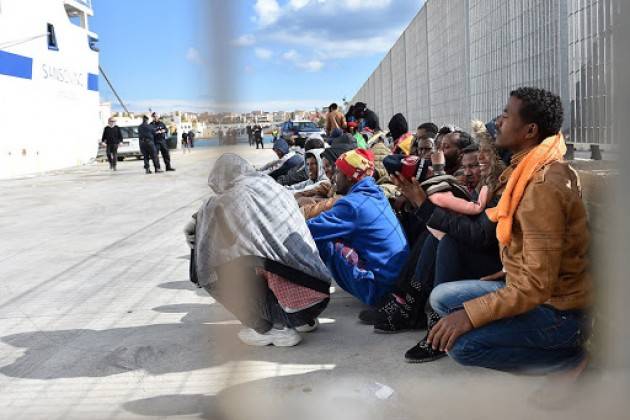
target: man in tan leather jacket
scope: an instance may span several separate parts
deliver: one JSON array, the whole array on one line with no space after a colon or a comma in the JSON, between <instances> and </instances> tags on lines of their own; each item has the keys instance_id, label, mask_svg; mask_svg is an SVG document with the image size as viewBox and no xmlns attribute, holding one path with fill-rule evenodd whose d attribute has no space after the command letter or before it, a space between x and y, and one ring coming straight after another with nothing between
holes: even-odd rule
<instances>
[{"instance_id":1,"label":"man in tan leather jacket","mask_svg":"<svg viewBox=\"0 0 630 420\"><path fill-rule=\"evenodd\" d=\"M585 365L586 357L582 345L587 335L588 318L585 312L591 304L591 285L587 255L589 239L586 212L581 199L578 175L561 157L566 148L559 132L562 126L563 112L560 98L544 90L532 88L521 88L511 92L507 106L497 123L497 145L514 153L510 165L500 178L504 209L512 209L511 213L502 212L498 217L497 234L505 274L503 280L467 280L443 284L434 289L430 298L431 306L442 318L430 331L427 341L433 352L446 351L450 357L462 364L505 370L541 370L548 371L574 368ZM404 192L417 207L423 206L426 197L412 183L403 184ZM483 217L493 219L492 212Z\"/></svg>"}]
</instances>

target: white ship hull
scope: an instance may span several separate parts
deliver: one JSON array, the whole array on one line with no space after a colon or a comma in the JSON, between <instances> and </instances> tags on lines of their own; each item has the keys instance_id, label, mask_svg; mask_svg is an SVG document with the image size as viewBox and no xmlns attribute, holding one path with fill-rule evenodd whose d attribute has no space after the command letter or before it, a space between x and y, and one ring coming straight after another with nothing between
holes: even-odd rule
<instances>
[{"instance_id":1,"label":"white ship hull","mask_svg":"<svg viewBox=\"0 0 630 420\"><path fill-rule=\"evenodd\" d=\"M85 19L91 14L90 1L48 0L0 0L0 179L16 177L85 164L95 158L102 127L101 123L98 87L98 52L91 48L87 36L96 36L90 33L85 22L80 26L70 22L67 10L83 12ZM53 26L57 49L50 46L51 41L47 35L49 24Z\"/></svg>"}]
</instances>

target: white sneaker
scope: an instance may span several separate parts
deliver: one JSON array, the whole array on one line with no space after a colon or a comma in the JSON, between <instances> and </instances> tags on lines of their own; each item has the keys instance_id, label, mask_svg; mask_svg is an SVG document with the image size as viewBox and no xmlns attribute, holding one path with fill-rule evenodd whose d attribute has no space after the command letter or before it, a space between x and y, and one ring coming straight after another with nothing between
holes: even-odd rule
<instances>
[{"instance_id":1,"label":"white sneaker","mask_svg":"<svg viewBox=\"0 0 630 420\"><path fill-rule=\"evenodd\" d=\"M301 337L295 329L285 328L281 330L273 328L269 331L263 334L261 334L250 328L246 328L241 330L238 334L239 339L244 343L251 346L266 346L272 344L279 347L289 347L297 345L301 341Z\"/></svg>"},{"instance_id":2,"label":"white sneaker","mask_svg":"<svg viewBox=\"0 0 630 420\"><path fill-rule=\"evenodd\" d=\"M317 329L319 325L319 323L318 319L316 319L310 324L308 323L301 326L295 328L296 331L300 333L308 333L313 331Z\"/></svg>"}]
</instances>

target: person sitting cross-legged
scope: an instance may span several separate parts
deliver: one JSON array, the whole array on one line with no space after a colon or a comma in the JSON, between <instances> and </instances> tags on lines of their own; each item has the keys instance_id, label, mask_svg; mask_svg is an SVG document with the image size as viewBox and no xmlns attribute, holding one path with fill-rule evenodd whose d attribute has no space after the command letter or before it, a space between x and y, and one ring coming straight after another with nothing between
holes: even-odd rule
<instances>
[{"instance_id":1,"label":"person sitting cross-legged","mask_svg":"<svg viewBox=\"0 0 630 420\"><path fill-rule=\"evenodd\" d=\"M337 201L331 209L306 222L320 253L322 259L339 285L344 289L367 304L373 305L384 295L391 291L398 275L408 255L408 244L401 227L381 189L377 186L373 177L374 165L372 152L364 149L357 149L345 153L336 160L336 191L344 196Z\"/></svg>"}]
</instances>

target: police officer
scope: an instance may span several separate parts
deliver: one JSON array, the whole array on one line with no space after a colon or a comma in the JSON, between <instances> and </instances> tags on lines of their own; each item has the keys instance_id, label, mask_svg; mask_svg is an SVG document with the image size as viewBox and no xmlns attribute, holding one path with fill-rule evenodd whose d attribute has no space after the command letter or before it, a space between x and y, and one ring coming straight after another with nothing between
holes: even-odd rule
<instances>
[{"instance_id":1,"label":"police officer","mask_svg":"<svg viewBox=\"0 0 630 420\"><path fill-rule=\"evenodd\" d=\"M160 168L159 160L157 154L154 141L154 132L151 126L148 122L149 121L149 117L143 114L142 123L138 128L140 149L143 155L145 172L147 174L151 174L149 163L149 158L153 161L155 172L156 173L164 172Z\"/></svg>"},{"instance_id":2,"label":"police officer","mask_svg":"<svg viewBox=\"0 0 630 420\"><path fill-rule=\"evenodd\" d=\"M161 153L165 164L166 171L175 171L175 169L171 167L170 155L166 139L166 134L168 133L168 129L164 123L160 121L160 115L155 112L152 112L153 121L150 125L154 132L154 138L156 150L156 157L159 163L159 153Z\"/></svg>"},{"instance_id":3,"label":"police officer","mask_svg":"<svg viewBox=\"0 0 630 420\"><path fill-rule=\"evenodd\" d=\"M250 147L253 146L254 142L253 141L253 132L252 127L251 125L247 125L246 130L248 138L249 145Z\"/></svg>"},{"instance_id":4,"label":"police officer","mask_svg":"<svg viewBox=\"0 0 630 420\"><path fill-rule=\"evenodd\" d=\"M264 149L263 137L262 128L259 124L256 124L253 129L256 145L256 149L259 149L259 145Z\"/></svg>"}]
</instances>

